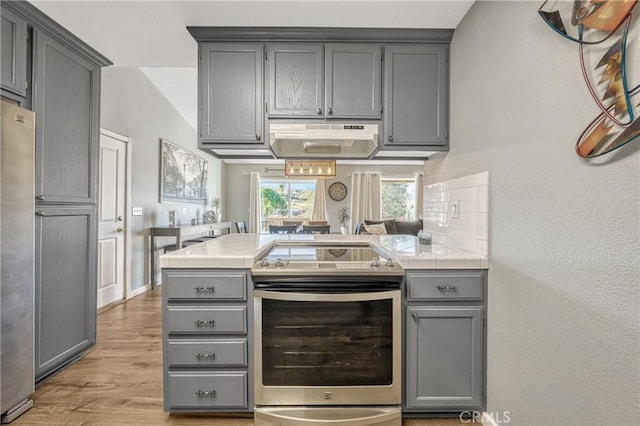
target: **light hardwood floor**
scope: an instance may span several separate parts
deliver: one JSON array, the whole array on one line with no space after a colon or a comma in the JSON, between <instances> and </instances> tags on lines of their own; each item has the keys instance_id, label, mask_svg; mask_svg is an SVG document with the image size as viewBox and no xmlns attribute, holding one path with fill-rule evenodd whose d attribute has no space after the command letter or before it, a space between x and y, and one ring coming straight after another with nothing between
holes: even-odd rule
<instances>
[{"instance_id":1,"label":"light hardwood floor","mask_svg":"<svg viewBox=\"0 0 640 426\"><path fill-rule=\"evenodd\" d=\"M157 288L99 314L97 325L97 345L81 360L37 387L33 396L34 407L11 424L18 425L152 425L177 424L240 426L253 425L253 419L187 415L170 415L163 411L162 377L161 312L161 288ZM404 421L402 425L419 426L445 426L463 424L457 419L413 419Z\"/></svg>"}]
</instances>

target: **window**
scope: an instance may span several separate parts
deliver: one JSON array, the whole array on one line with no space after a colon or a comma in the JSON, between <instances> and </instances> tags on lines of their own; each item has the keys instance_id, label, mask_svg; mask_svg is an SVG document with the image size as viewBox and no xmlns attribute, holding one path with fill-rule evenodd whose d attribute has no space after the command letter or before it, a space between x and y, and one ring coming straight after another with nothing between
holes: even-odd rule
<instances>
[{"instance_id":1,"label":"window","mask_svg":"<svg viewBox=\"0 0 640 426\"><path fill-rule=\"evenodd\" d=\"M261 201L261 209L262 227L261 232L268 232L269 225L282 225L284 221L296 221L302 224L306 223L312 219L313 206L316 186L315 180L311 181L261 181L260 185Z\"/></svg>"},{"instance_id":2,"label":"window","mask_svg":"<svg viewBox=\"0 0 640 426\"><path fill-rule=\"evenodd\" d=\"M416 186L414 178L389 178L381 177L381 211L383 220L384 219L415 220Z\"/></svg>"}]
</instances>

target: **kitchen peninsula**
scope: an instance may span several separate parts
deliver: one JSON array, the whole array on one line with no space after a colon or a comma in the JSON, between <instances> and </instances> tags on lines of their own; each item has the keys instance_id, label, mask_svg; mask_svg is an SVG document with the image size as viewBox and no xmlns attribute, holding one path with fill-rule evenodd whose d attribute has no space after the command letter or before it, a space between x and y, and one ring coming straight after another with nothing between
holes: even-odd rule
<instances>
[{"instance_id":1,"label":"kitchen peninsula","mask_svg":"<svg viewBox=\"0 0 640 426\"><path fill-rule=\"evenodd\" d=\"M407 235L322 235L232 234L161 256L159 261L163 271L163 335L165 412L255 412L256 424L270 424L268 418L291 417L300 407L261 407L259 389L271 382L274 387L283 387L279 380L291 380L296 371L317 371L341 365L340 376L347 376L355 369L369 369L365 375L397 389L390 402L380 402L375 395L369 404L377 404L381 410L367 414L370 424L399 424L387 408L395 403L398 416L418 416L433 413L457 413L485 408L487 273L489 257L441 245L421 245L416 237ZM324 348L285 350L269 355L273 350L289 343L267 341L276 329L304 330L311 310L294 305L311 299L300 298L301 302L271 300L265 295L288 293L287 297L312 292L309 282L325 288L309 297L317 298L319 293L358 293L357 304L395 292L388 319L375 320L385 315L362 318L363 307L346 323L382 327L374 336L389 335L390 341L375 345L374 358L362 366L356 366L356 359L327 361L326 356L311 361L311 354L330 353ZM328 391L326 386L301 385L295 381L294 389L304 389L311 399L306 405L329 405L340 397L340 384ZM313 319L323 318L330 322L343 315L349 304L328 304ZM359 331L350 329L347 333L349 344L355 345L371 337L355 338ZM275 283L291 287L267 291ZM388 334L383 328L386 323L395 327ZM298 354L292 361L282 359L294 352ZM387 360L389 365L387 379L384 364ZM291 282L291 275L304 279ZM278 307L267 313L271 303ZM347 386L353 396L353 382ZM350 413L340 413L350 419ZM289 334L278 337L286 340Z\"/></svg>"}]
</instances>

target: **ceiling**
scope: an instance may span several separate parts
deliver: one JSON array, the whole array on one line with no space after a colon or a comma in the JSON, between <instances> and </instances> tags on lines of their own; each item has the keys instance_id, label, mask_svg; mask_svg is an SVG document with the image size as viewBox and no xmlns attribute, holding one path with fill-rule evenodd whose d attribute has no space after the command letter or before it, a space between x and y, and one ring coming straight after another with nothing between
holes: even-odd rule
<instances>
[{"instance_id":1,"label":"ceiling","mask_svg":"<svg viewBox=\"0 0 640 426\"><path fill-rule=\"evenodd\" d=\"M193 127L197 129L197 44L186 30L186 26L249 26L351 27L394 28L456 28L475 0L427 0L393 1L336 0L332 1L300 0L272 1L268 0L198 1L133 1L77 0L69 1L47 0L29 0L38 8L112 61L114 66L139 67L164 96L168 99Z\"/></svg>"}]
</instances>

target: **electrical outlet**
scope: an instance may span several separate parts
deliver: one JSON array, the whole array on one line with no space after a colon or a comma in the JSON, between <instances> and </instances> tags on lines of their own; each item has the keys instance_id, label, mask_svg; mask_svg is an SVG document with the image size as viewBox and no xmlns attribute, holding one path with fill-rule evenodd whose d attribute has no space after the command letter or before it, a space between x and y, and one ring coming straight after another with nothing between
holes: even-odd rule
<instances>
[{"instance_id":1,"label":"electrical outlet","mask_svg":"<svg viewBox=\"0 0 640 426\"><path fill-rule=\"evenodd\" d=\"M132 210L132 216L142 216L143 212L143 208L141 207L133 207Z\"/></svg>"},{"instance_id":2,"label":"electrical outlet","mask_svg":"<svg viewBox=\"0 0 640 426\"><path fill-rule=\"evenodd\" d=\"M451 202L451 217L454 218L459 218L459 201L457 200Z\"/></svg>"}]
</instances>

